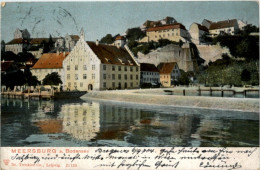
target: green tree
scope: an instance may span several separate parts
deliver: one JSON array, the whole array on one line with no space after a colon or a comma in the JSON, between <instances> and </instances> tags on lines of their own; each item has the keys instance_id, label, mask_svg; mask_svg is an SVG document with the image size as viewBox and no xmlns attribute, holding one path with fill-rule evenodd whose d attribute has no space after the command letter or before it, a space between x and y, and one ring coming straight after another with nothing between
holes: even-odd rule
<instances>
[{"instance_id":1,"label":"green tree","mask_svg":"<svg viewBox=\"0 0 260 170\"><path fill-rule=\"evenodd\" d=\"M145 35L145 33L138 27L134 28L128 29L127 33L126 38L130 41L138 40L144 37Z\"/></svg>"},{"instance_id":2,"label":"green tree","mask_svg":"<svg viewBox=\"0 0 260 170\"><path fill-rule=\"evenodd\" d=\"M100 43L108 44L112 44L115 40L114 36L113 38L111 34L108 34L100 40Z\"/></svg>"},{"instance_id":3,"label":"green tree","mask_svg":"<svg viewBox=\"0 0 260 170\"><path fill-rule=\"evenodd\" d=\"M38 81L37 77L32 75L32 74L29 68L26 68L24 72L24 74L25 84L31 86L36 86L40 84L40 81Z\"/></svg>"},{"instance_id":4,"label":"green tree","mask_svg":"<svg viewBox=\"0 0 260 170\"><path fill-rule=\"evenodd\" d=\"M241 74L241 81L243 81L247 82L251 80L251 75L250 71L249 71L246 69L244 69Z\"/></svg>"},{"instance_id":5,"label":"green tree","mask_svg":"<svg viewBox=\"0 0 260 170\"><path fill-rule=\"evenodd\" d=\"M189 85L190 82L189 73L183 71L183 70L179 70L181 71L181 74L178 80L178 83L181 85Z\"/></svg>"},{"instance_id":6,"label":"green tree","mask_svg":"<svg viewBox=\"0 0 260 170\"><path fill-rule=\"evenodd\" d=\"M20 70L16 71L13 71L6 74L1 74L1 84L7 86L5 87L12 89L10 90L14 89L14 86L20 86L25 84L25 80L23 72Z\"/></svg>"},{"instance_id":7,"label":"green tree","mask_svg":"<svg viewBox=\"0 0 260 170\"><path fill-rule=\"evenodd\" d=\"M54 72L50 74L47 74L43 80L43 85L49 85L53 86L54 85L58 85L62 83L60 76L57 72Z\"/></svg>"}]
</instances>

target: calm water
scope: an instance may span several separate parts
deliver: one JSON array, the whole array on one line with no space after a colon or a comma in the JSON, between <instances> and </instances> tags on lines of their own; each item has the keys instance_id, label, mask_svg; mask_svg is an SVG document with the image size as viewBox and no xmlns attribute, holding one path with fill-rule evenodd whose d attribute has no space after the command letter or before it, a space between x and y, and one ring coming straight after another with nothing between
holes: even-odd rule
<instances>
[{"instance_id":1,"label":"calm water","mask_svg":"<svg viewBox=\"0 0 260 170\"><path fill-rule=\"evenodd\" d=\"M206 110L202 109L189 109L170 107L160 107L141 105L126 104L117 102L96 102L79 100L53 101L45 101L13 99L1 99L1 109L2 113L1 118L1 145L4 146L155 146L187 146L259 146L259 116L257 113Z\"/></svg>"}]
</instances>

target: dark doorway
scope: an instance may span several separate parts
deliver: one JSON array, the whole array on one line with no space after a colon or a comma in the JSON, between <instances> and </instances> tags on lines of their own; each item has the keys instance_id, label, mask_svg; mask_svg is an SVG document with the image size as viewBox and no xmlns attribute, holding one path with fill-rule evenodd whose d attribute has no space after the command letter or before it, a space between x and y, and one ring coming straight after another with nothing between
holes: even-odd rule
<instances>
[{"instance_id":1,"label":"dark doorway","mask_svg":"<svg viewBox=\"0 0 260 170\"><path fill-rule=\"evenodd\" d=\"M93 90L93 85L91 84L88 85L88 90L91 91Z\"/></svg>"}]
</instances>

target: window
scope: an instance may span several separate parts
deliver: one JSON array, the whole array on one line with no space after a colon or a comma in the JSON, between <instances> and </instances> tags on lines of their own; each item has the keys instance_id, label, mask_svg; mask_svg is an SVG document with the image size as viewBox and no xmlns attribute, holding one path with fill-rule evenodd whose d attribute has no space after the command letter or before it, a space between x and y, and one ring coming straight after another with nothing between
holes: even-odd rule
<instances>
[{"instance_id":1,"label":"window","mask_svg":"<svg viewBox=\"0 0 260 170\"><path fill-rule=\"evenodd\" d=\"M81 81L80 86L81 87L83 87L83 83Z\"/></svg>"},{"instance_id":2,"label":"window","mask_svg":"<svg viewBox=\"0 0 260 170\"><path fill-rule=\"evenodd\" d=\"M92 74L92 79L95 79L95 74Z\"/></svg>"},{"instance_id":3,"label":"window","mask_svg":"<svg viewBox=\"0 0 260 170\"><path fill-rule=\"evenodd\" d=\"M71 83L69 81L68 86L69 87L71 87Z\"/></svg>"},{"instance_id":4,"label":"window","mask_svg":"<svg viewBox=\"0 0 260 170\"><path fill-rule=\"evenodd\" d=\"M103 74L103 79L106 79L106 74Z\"/></svg>"},{"instance_id":5,"label":"window","mask_svg":"<svg viewBox=\"0 0 260 170\"><path fill-rule=\"evenodd\" d=\"M132 72L133 71L133 67L130 67L130 71Z\"/></svg>"},{"instance_id":6,"label":"window","mask_svg":"<svg viewBox=\"0 0 260 170\"><path fill-rule=\"evenodd\" d=\"M78 70L78 65L75 65L75 70Z\"/></svg>"},{"instance_id":7,"label":"window","mask_svg":"<svg viewBox=\"0 0 260 170\"><path fill-rule=\"evenodd\" d=\"M130 86L133 87L133 83L131 81Z\"/></svg>"},{"instance_id":8,"label":"window","mask_svg":"<svg viewBox=\"0 0 260 170\"><path fill-rule=\"evenodd\" d=\"M67 65L67 70L70 70L70 65Z\"/></svg>"},{"instance_id":9,"label":"window","mask_svg":"<svg viewBox=\"0 0 260 170\"><path fill-rule=\"evenodd\" d=\"M87 74L83 74L83 79L87 79Z\"/></svg>"},{"instance_id":10,"label":"window","mask_svg":"<svg viewBox=\"0 0 260 170\"><path fill-rule=\"evenodd\" d=\"M74 82L74 87L77 88L77 82Z\"/></svg>"},{"instance_id":11,"label":"window","mask_svg":"<svg viewBox=\"0 0 260 170\"><path fill-rule=\"evenodd\" d=\"M138 75L136 75L136 80L138 80Z\"/></svg>"},{"instance_id":12,"label":"window","mask_svg":"<svg viewBox=\"0 0 260 170\"><path fill-rule=\"evenodd\" d=\"M106 70L106 65L103 65L103 70Z\"/></svg>"},{"instance_id":13,"label":"window","mask_svg":"<svg viewBox=\"0 0 260 170\"><path fill-rule=\"evenodd\" d=\"M124 70L125 71L127 71L127 67L125 65Z\"/></svg>"},{"instance_id":14,"label":"window","mask_svg":"<svg viewBox=\"0 0 260 170\"><path fill-rule=\"evenodd\" d=\"M130 79L133 80L133 75L130 75Z\"/></svg>"},{"instance_id":15,"label":"window","mask_svg":"<svg viewBox=\"0 0 260 170\"><path fill-rule=\"evenodd\" d=\"M69 81L70 77L70 74L67 74L67 78Z\"/></svg>"},{"instance_id":16,"label":"window","mask_svg":"<svg viewBox=\"0 0 260 170\"><path fill-rule=\"evenodd\" d=\"M136 69L137 72L139 70L137 66Z\"/></svg>"},{"instance_id":17,"label":"window","mask_svg":"<svg viewBox=\"0 0 260 170\"><path fill-rule=\"evenodd\" d=\"M92 70L95 70L95 65L92 65Z\"/></svg>"},{"instance_id":18,"label":"window","mask_svg":"<svg viewBox=\"0 0 260 170\"><path fill-rule=\"evenodd\" d=\"M112 74L112 80L115 80L115 74Z\"/></svg>"},{"instance_id":19,"label":"window","mask_svg":"<svg viewBox=\"0 0 260 170\"><path fill-rule=\"evenodd\" d=\"M106 82L103 83L103 88L106 88Z\"/></svg>"},{"instance_id":20,"label":"window","mask_svg":"<svg viewBox=\"0 0 260 170\"><path fill-rule=\"evenodd\" d=\"M112 71L115 71L115 66L112 66Z\"/></svg>"},{"instance_id":21,"label":"window","mask_svg":"<svg viewBox=\"0 0 260 170\"><path fill-rule=\"evenodd\" d=\"M121 74L118 74L118 79L121 80Z\"/></svg>"},{"instance_id":22,"label":"window","mask_svg":"<svg viewBox=\"0 0 260 170\"><path fill-rule=\"evenodd\" d=\"M124 77L125 80L127 80L127 74L125 74Z\"/></svg>"},{"instance_id":23,"label":"window","mask_svg":"<svg viewBox=\"0 0 260 170\"><path fill-rule=\"evenodd\" d=\"M87 65L83 65L83 70L87 70Z\"/></svg>"},{"instance_id":24,"label":"window","mask_svg":"<svg viewBox=\"0 0 260 170\"><path fill-rule=\"evenodd\" d=\"M75 80L78 80L78 74L75 74Z\"/></svg>"},{"instance_id":25,"label":"window","mask_svg":"<svg viewBox=\"0 0 260 170\"><path fill-rule=\"evenodd\" d=\"M115 88L115 82L112 82L112 87Z\"/></svg>"},{"instance_id":26,"label":"window","mask_svg":"<svg viewBox=\"0 0 260 170\"><path fill-rule=\"evenodd\" d=\"M118 66L118 71L121 71L121 66Z\"/></svg>"}]
</instances>

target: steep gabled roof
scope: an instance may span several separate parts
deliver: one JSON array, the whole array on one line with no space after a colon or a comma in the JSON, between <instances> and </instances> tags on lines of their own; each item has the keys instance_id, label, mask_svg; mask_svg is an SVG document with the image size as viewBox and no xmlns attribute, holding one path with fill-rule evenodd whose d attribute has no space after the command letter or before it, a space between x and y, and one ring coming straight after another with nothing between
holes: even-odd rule
<instances>
[{"instance_id":1,"label":"steep gabled roof","mask_svg":"<svg viewBox=\"0 0 260 170\"><path fill-rule=\"evenodd\" d=\"M122 65L126 65L137 66L136 62L133 59L126 49L122 47L118 47L109 45L99 44L97 45L96 43L87 41L87 43L92 50L100 60L103 64L111 64Z\"/></svg>"},{"instance_id":2,"label":"steep gabled roof","mask_svg":"<svg viewBox=\"0 0 260 170\"><path fill-rule=\"evenodd\" d=\"M175 62L171 62L169 63L160 63L161 65L160 74L170 74L173 70L175 66L177 63Z\"/></svg>"},{"instance_id":3,"label":"steep gabled roof","mask_svg":"<svg viewBox=\"0 0 260 170\"><path fill-rule=\"evenodd\" d=\"M148 27L147 32L155 31L164 30L174 29L178 29L178 28L186 30L185 26L179 23L175 23L175 24L166 25L160 26L149 28Z\"/></svg>"},{"instance_id":4,"label":"steep gabled roof","mask_svg":"<svg viewBox=\"0 0 260 170\"><path fill-rule=\"evenodd\" d=\"M155 66L154 64L142 63L140 65L141 71L155 72L159 72L159 71Z\"/></svg>"},{"instance_id":5,"label":"steep gabled roof","mask_svg":"<svg viewBox=\"0 0 260 170\"><path fill-rule=\"evenodd\" d=\"M69 53L70 52L66 52L64 56L64 53L58 53L60 54L54 53L44 53L32 68L35 69L49 69L58 68L62 68L62 63L63 61Z\"/></svg>"},{"instance_id":6,"label":"steep gabled roof","mask_svg":"<svg viewBox=\"0 0 260 170\"><path fill-rule=\"evenodd\" d=\"M211 24L209 29L211 30L225 28L232 27L236 26L234 25L237 24L237 20L235 19L231 19L233 20L227 20L216 22L215 22Z\"/></svg>"}]
</instances>

